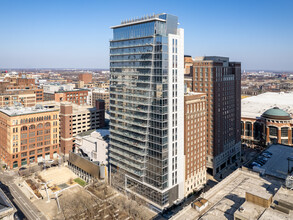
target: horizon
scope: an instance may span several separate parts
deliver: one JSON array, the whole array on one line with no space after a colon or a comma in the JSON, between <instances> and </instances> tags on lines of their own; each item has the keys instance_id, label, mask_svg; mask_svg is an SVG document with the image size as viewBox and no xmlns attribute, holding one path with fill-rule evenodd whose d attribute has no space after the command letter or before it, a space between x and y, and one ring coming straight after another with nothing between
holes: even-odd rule
<instances>
[{"instance_id":1,"label":"horizon","mask_svg":"<svg viewBox=\"0 0 293 220\"><path fill-rule=\"evenodd\" d=\"M293 71L291 60L293 56L293 45L290 41L293 37L293 30L288 28L293 20L293 16L289 9L293 7L293 2L288 0L280 2L276 0L267 1L263 0L255 2L251 0L243 2L228 0L224 3L213 0L208 2L196 1L187 1L183 3L164 1L157 2L153 1L137 3L136 1L121 2L117 1L110 3L106 2L102 4L91 0L84 2L76 0L72 1L58 1L42 2L34 0L22 1L17 0L0 2L2 10L2 18L0 22L3 33L0 37L0 69L39 69L43 68L80 69L109 69L109 41L112 37L112 31L110 27L119 24L123 20L139 17L156 12L156 14L165 12L179 17L180 26L185 32L185 53L193 57L197 56L214 55L229 57L231 61L241 61L243 70L265 70L287 72Z\"/></svg>"}]
</instances>

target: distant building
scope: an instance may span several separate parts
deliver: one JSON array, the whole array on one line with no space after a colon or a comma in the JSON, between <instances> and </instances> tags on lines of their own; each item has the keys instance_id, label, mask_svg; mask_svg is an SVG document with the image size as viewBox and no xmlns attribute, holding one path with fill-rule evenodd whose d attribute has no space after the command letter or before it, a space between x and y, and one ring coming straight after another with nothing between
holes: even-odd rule
<instances>
[{"instance_id":1,"label":"distant building","mask_svg":"<svg viewBox=\"0 0 293 220\"><path fill-rule=\"evenodd\" d=\"M184 97L184 144L185 166L185 196L193 192L201 189L207 181L206 176L206 95L202 93L186 93Z\"/></svg>"},{"instance_id":2,"label":"distant building","mask_svg":"<svg viewBox=\"0 0 293 220\"><path fill-rule=\"evenodd\" d=\"M184 70L185 68L184 74L187 75L191 74L192 76L193 70L193 60L191 56L187 55L185 55L184 58Z\"/></svg>"},{"instance_id":3,"label":"distant building","mask_svg":"<svg viewBox=\"0 0 293 220\"><path fill-rule=\"evenodd\" d=\"M109 91L108 91L104 89L96 89L98 90L93 90L92 93L92 103L93 107L95 105L95 101L98 99L104 100L105 102L105 109L108 110L109 110L109 100L110 94L109 96Z\"/></svg>"},{"instance_id":4,"label":"distant building","mask_svg":"<svg viewBox=\"0 0 293 220\"><path fill-rule=\"evenodd\" d=\"M242 100L241 129L242 127L241 134L242 142L252 147L259 146L265 147L269 144L282 144L286 145L293 146L293 131L292 133L293 125L292 115L293 113L293 93L275 93L269 92L257 96L251 97L246 98Z\"/></svg>"},{"instance_id":5,"label":"distant building","mask_svg":"<svg viewBox=\"0 0 293 220\"><path fill-rule=\"evenodd\" d=\"M43 89L44 93L52 93L62 91L70 91L74 89L75 89L75 84L71 84L69 83L65 84L53 83L49 83L51 84L47 84L43 85Z\"/></svg>"},{"instance_id":6,"label":"distant building","mask_svg":"<svg viewBox=\"0 0 293 220\"><path fill-rule=\"evenodd\" d=\"M95 86L98 88L110 90L109 89L110 84L108 80L107 82L100 81L96 82L95 81Z\"/></svg>"},{"instance_id":7,"label":"distant building","mask_svg":"<svg viewBox=\"0 0 293 220\"><path fill-rule=\"evenodd\" d=\"M35 79L29 78L8 77L7 77L4 79L5 80L0 82L0 93L13 92L23 90L29 90L33 91L36 95L36 102L42 102L43 100L43 89L38 87L35 83Z\"/></svg>"},{"instance_id":8,"label":"distant building","mask_svg":"<svg viewBox=\"0 0 293 220\"><path fill-rule=\"evenodd\" d=\"M40 105L36 105L36 107L31 108L9 107L0 108L0 149L0 155L2 160L11 168L20 167L32 163L41 161L44 159L50 159L57 158L59 151L59 110L44 108Z\"/></svg>"},{"instance_id":9,"label":"distant building","mask_svg":"<svg viewBox=\"0 0 293 220\"><path fill-rule=\"evenodd\" d=\"M207 139L207 162L208 172L214 175L218 174L227 167L236 163L240 160L241 150L241 127L240 123L241 115L241 62L230 62L228 57L208 56L203 57L196 57L193 61L192 73L189 75L185 75L185 87L191 91L205 93L207 96L207 131L206 135ZM187 57L185 67L189 69L191 60Z\"/></svg>"},{"instance_id":10,"label":"distant building","mask_svg":"<svg viewBox=\"0 0 293 220\"><path fill-rule=\"evenodd\" d=\"M99 129L95 130L89 130L89 131L78 134L75 138L75 142L76 152L80 151L81 149L82 153L87 155L91 161L96 161L103 164L107 165L108 163L108 154L109 134L110 134L109 129Z\"/></svg>"},{"instance_id":11,"label":"distant building","mask_svg":"<svg viewBox=\"0 0 293 220\"><path fill-rule=\"evenodd\" d=\"M75 86L78 88L84 88L85 84L84 85L84 81L78 81L77 85Z\"/></svg>"},{"instance_id":12,"label":"distant building","mask_svg":"<svg viewBox=\"0 0 293 220\"><path fill-rule=\"evenodd\" d=\"M72 89L74 90L65 91L47 92L44 93L45 101L52 101L61 102L65 101L73 103L79 105L86 105L87 103L88 90L80 89Z\"/></svg>"},{"instance_id":13,"label":"distant building","mask_svg":"<svg viewBox=\"0 0 293 220\"><path fill-rule=\"evenodd\" d=\"M79 74L79 81L83 81L85 83L83 84L88 84L92 82L92 74L90 73L81 73L83 74Z\"/></svg>"},{"instance_id":14,"label":"distant building","mask_svg":"<svg viewBox=\"0 0 293 220\"><path fill-rule=\"evenodd\" d=\"M19 91L7 92L3 94L0 94L0 107L11 106L12 106L18 103L25 107L31 107L36 105L36 95L33 91L29 90L21 90Z\"/></svg>"}]
</instances>

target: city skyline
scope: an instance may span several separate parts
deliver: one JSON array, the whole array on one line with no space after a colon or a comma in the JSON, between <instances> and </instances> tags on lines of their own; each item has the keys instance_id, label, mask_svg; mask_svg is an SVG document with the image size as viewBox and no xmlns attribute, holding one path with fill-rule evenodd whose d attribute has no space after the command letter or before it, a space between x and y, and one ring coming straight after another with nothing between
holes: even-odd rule
<instances>
[{"instance_id":1,"label":"city skyline","mask_svg":"<svg viewBox=\"0 0 293 220\"><path fill-rule=\"evenodd\" d=\"M248 1L242 2L226 1L227 5L216 1L203 2L197 1L187 1L180 5L176 2L168 2L164 1L138 4L132 0L122 4L118 2L100 4L94 1L88 1L84 3L80 1L52 1L48 2L30 1L1 1L2 17L0 23L3 33L0 37L0 57L1 61L0 68L109 68L109 41L111 37L111 31L109 27L113 24L126 18L130 19L143 15L165 12L179 16L179 27L185 29L185 54L193 56L215 55L229 57L233 60L242 62L243 69L286 71L293 71L290 59L293 54L293 46L290 40L293 36L293 31L289 27L293 18L290 9L293 5L291 1L282 1L281 5L279 1Z\"/></svg>"}]
</instances>

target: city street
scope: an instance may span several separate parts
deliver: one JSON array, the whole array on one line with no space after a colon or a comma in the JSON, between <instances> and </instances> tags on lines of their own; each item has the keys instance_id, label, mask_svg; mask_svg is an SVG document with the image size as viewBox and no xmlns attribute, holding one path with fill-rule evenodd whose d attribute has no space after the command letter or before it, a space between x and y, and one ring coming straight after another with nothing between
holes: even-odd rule
<instances>
[{"instance_id":1,"label":"city street","mask_svg":"<svg viewBox=\"0 0 293 220\"><path fill-rule=\"evenodd\" d=\"M40 220L45 220L47 219L24 194L17 186L14 182L15 175L17 175L18 174L10 175L6 172L2 173L0 173L0 180L1 182L0 187L12 202L17 209L17 216L19 219Z\"/></svg>"}]
</instances>

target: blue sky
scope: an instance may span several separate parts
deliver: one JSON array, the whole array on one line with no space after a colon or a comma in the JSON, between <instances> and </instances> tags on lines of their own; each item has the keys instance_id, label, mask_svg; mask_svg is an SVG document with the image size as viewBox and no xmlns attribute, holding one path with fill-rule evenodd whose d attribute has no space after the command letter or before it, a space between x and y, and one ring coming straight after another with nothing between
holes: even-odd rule
<instances>
[{"instance_id":1,"label":"blue sky","mask_svg":"<svg viewBox=\"0 0 293 220\"><path fill-rule=\"evenodd\" d=\"M232 60L241 61L243 69L293 70L293 0L187 0L176 1L172 0L124 1L113 0L109 1L87 0L0 0L0 68L63 68L67 67L78 68L109 68L109 41L112 35L110 26L118 24L123 20L154 13L169 13L179 16L180 27L185 28L185 54L194 56L213 55L228 56Z\"/></svg>"}]
</instances>

